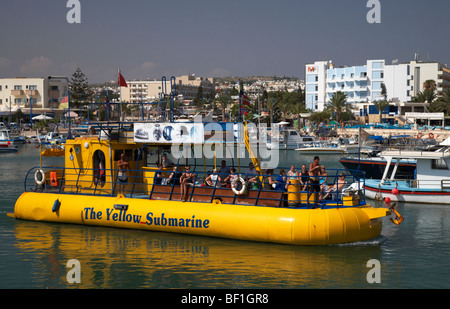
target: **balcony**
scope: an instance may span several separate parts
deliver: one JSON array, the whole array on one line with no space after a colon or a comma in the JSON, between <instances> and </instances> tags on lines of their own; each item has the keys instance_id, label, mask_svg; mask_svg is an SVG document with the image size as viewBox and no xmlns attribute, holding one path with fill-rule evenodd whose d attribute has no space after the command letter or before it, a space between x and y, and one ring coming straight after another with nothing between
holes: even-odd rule
<instances>
[{"instance_id":1,"label":"balcony","mask_svg":"<svg viewBox=\"0 0 450 309\"><path fill-rule=\"evenodd\" d=\"M29 96L37 96L39 95L39 91L37 90L26 90L26 95Z\"/></svg>"},{"instance_id":2,"label":"balcony","mask_svg":"<svg viewBox=\"0 0 450 309\"><path fill-rule=\"evenodd\" d=\"M22 90L11 90L11 95L13 96L17 96L15 97L19 96L23 96L24 95L24 91Z\"/></svg>"}]
</instances>

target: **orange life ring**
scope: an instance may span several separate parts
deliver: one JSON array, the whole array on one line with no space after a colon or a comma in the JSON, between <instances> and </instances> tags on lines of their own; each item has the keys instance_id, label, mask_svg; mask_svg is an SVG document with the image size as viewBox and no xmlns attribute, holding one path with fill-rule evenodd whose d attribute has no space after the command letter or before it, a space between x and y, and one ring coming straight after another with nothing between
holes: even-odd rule
<instances>
[{"instance_id":1,"label":"orange life ring","mask_svg":"<svg viewBox=\"0 0 450 309\"><path fill-rule=\"evenodd\" d=\"M422 133L418 133L417 138L420 139L421 139L422 135Z\"/></svg>"},{"instance_id":2,"label":"orange life ring","mask_svg":"<svg viewBox=\"0 0 450 309\"><path fill-rule=\"evenodd\" d=\"M429 137L430 139L434 139L434 134L433 133L429 133Z\"/></svg>"}]
</instances>

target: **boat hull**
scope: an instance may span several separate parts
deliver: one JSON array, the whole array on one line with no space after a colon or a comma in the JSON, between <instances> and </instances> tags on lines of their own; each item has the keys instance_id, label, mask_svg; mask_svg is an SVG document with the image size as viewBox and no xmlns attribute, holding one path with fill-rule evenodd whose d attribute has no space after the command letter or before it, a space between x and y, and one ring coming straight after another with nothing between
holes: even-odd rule
<instances>
[{"instance_id":1,"label":"boat hull","mask_svg":"<svg viewBox=\"0 0 450 309\"><path fill-rule=\"evenodd\" d=\"M429 189L422 189L401 187L397 187L398 193L394 194L392 190L396 188L395 184L383 185L379 185L378 186L379 182L370 183L367 179L366 181L365 188L365 194L367 198L374 199L379 199L390 198L392 202L405 202L410 203L433 204L450 204L450 191L446 191Z\"/></svg>"},{"instance_id":2,"label":"boat hull","mask_svg":"<svg viewBox=\"0 0 450 309\"><path fill-rule=\"evenodd\" d=\"M27 192L21 195L15 206L14 217L18 219L122 228L200 235L234 239L297 245L323 245L347 243L372 239L380 235L382 227L382 218L391 214L387 208L359 207L349 207L325 209L299 209L275 207L246 206L222 204L218 201L211 203L200 203L172 201L165 201L133 198L92 196Z\"/></svg>"}]
</instances>

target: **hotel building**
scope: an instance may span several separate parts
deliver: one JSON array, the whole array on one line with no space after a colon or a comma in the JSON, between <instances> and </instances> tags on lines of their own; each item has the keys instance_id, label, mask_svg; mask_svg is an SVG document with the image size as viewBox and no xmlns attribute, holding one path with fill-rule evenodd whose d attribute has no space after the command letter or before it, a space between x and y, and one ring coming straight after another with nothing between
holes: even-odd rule
<instances>
[{"instance_id":1,"label":"hotel building","mask_svg":"<svg viewBox=\"0 0 450 309\"><path fill-rule=\"evenodd\" d=\"M2 113L9 111L10 109L14 111L21 109L25 113L29 113L31 108L34 114L40 114L44 112L50 112L54 109L58 109L60 106L61 99L67 94L68 86L67 78L10 78L0 79L0 109Z\"/></svg>"},{"instance_id":2,"label":"hotel building","mask_svg":"<svg viewBox=\"0 0 450 309\"><path fill-rule=\"evenodd\" d=\"M355 105L366 104L379 100L387 99L388 101L403 102L411 102L419 92L424 90L424 82L428 80L434 80L436 83L436 91L438 95L442 95L450 85L450 71L447 66L438 62L420 62L417 57L416 60L406 63L386 65L385 60L368 60L365 65L361 66L343 67L335 67L331 61L320 61L305 66L306 70L305 74L306 90L306 106L314 111L323 111L332 98L333 94L339 91L346 93L348 102ZM387 94L385 99L382 95L382 84L385 85Z\"/></svg>"}]
</instances>

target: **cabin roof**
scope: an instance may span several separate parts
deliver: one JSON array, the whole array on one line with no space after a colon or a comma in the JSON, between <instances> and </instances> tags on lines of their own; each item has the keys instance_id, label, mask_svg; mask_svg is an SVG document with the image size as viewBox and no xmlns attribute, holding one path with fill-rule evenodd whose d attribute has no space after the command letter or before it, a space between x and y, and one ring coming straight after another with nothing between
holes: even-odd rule
<instances>
[{"instance_id":1,"label":"cabin roof","mask_svg":"<svg viewBox=\"0 0 450 309\"><path fill-rule=\"evenodd\" d=\"M382 157L402 158L409 159L446 159L450 157L450 152L443 152L421 151L395 150L392 150L388 151L384 151L379 155Z\"/></svg>"}]
</instances>

